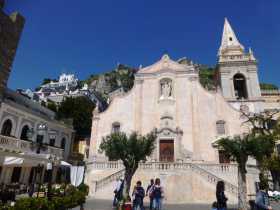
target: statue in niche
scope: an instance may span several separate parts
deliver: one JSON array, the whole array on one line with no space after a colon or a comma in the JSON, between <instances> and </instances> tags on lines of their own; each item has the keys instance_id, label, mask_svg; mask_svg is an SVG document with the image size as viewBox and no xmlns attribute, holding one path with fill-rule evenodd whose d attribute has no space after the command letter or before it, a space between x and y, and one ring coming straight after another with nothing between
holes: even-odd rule
<instances>
[{"instance_id":1,"label":"statue in niche","mask_svg":"<svg viewBox=\"0 0 280 210\"><path fill-rule=\"evenodd\" d=\"M160 99L164 99L171 98L172 96L172 90L171 81L169 80L165 80L161 82L161 94Z\"/></svg>"}]
</instances>

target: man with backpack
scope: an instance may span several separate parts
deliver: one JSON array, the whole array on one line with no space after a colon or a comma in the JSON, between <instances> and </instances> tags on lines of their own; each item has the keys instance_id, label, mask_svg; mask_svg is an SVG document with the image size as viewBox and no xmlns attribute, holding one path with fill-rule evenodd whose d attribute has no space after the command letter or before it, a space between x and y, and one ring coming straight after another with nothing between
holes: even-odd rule
<instances>
[{"instance_id":1,"label":"man with backpack","mask_svg":"<svg viewBox=\"0 0 280 210\"><path fill-rule=\"evenodd\" d=\"M152 210L153 206L153 202L152 191L154 184L154 180L152 179L151 178L150 183L147 188L146 193L147 197L148 195L149 197L150 202L149 209Z\"/></svg>"},{"instance_id":2,"label":"man with backpack","mask_svg":"<svg viewBox=\"0 0 280 210\"><path fill-rule=\"evenodd\" d=\"M163 195L163 189L161 185L160 184L160 180L158 177L155 181L155 186L154 184L152 192L153 202L153 209L156 210L161 210L162 208L162 200L164 196Z\"/></svg>"}]
</instances>

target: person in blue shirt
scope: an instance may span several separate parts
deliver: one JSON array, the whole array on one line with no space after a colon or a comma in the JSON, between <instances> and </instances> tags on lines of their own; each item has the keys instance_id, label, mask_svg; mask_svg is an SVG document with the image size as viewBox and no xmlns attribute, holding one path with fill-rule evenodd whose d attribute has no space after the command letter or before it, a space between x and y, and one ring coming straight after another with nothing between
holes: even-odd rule
<instances>
[{"instance_id":1,"label":"person in blue shirt","mask_svg":"<svg viewBox=\"0 0 280 210\"><path fill-rule=\"evenodd\" d=\"M153 204L153 209L156 210L161 210L162 208L162 201L164 197L164 193L163 188L161 185L160 180L158 177L155 181L155 183L152 190Z\"/></svg>"},{"instance_id":2,"label":"person in blue shirt","mask_svg":"<svg viewBox=\"0 0 280 210\"><path fill-rule=\"evenodd\" d=\"M142 184L141 181L137 181L136 186L134 188L132 195L134 197L133 204L133 210L137 210L139 208L140 210L144 210L143 200L145 196L145 191L143 187L142 188Z\"/></svg>"},{"instance_id":3,"label":"person in blue shirt","mask_svg":"<svg viewBox=\"0 0 280 210\"><path fill-rule=\"evenodd\" d=\"M262 185L260 185L260 190L257 192L255 201L256 209L257 210L272 210L272 208L269 203L269 198L267 192L265 191L265 187Z\"/></svg>"},{"instance_id":4,"label":"person in blue shirt","mask_svg":"<svg viewBox=\"0 0 280 210\"><path fill-rule=\"evenodd\" d=\"M146 195L149 196L150 201L149 208L151 210L152 210L153 206L153 202L152 191L154 185L154 181L152 178L150 181L149 187L148 185L146 192Z\"/></svg>"}]
</instances>

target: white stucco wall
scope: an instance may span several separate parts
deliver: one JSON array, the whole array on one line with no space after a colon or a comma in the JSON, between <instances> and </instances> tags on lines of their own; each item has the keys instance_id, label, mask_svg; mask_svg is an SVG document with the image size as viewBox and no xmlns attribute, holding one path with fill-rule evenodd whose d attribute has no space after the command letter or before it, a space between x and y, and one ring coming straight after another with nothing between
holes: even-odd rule
<instances>
[{"instance_id":1,"label":"white stucco wall","mask_svg":"<svg viewBox=\"0 0 280 210\"><path fill-rule=\"evenodd\" d=\"M100 157L98 150L99 145L103 137L111 133L113 122L119 122L121 126L121 131L128 133L136 131L144 135L156 128L159 130L169 128L172 133L160 135L170 139L175 136L175 159L183 159L186 151L192 153L192 160L214 162L218 162L218 152L212 147L212 143L218 138L216 128L216 123L219 119L225 121L226 135L233 135L242 133L242 122L239 111L231 107L224 99L220 93L211 93L205 90L200 84L198 78L198 73L193 65L185 65L175 62L164 56L161 60L152 65L140 70L136 76L135 84L132 90L122 96L116 97L105 112L94 114L92 128L92 132L90 150L90 155ZM168 78L172 80L172 98L160 99L160 81L164 78ZM169 116L171 120L168 120L168 126L162 117ZM182 132L181 138L179 137L176 127ZM156 153L153 158L158 159L158 155Z\"/></svg>"}]
</instances>

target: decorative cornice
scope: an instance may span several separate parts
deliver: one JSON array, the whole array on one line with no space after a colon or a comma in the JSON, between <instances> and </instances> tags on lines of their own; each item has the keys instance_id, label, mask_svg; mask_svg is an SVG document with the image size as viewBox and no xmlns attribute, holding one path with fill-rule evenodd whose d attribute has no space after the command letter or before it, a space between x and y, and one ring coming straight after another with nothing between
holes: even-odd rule
<instances>
[{"instance_id":1,"label":"decorative cornice","mask_svg":"<svg viewBox=\"0 0 280 210\"><path fill-rule=\"evenodd\" d=\"M168 131L174 134L178 134L183 135L183 131L178 127L175 128L177 129L173 129L169 127L163 127L165 128L155 129L155 133L158 134L165 133L165 131Z\"/></svg>"},{"instance_id":2,"label":"decorative cornice","mask_svg":"<svg viewBox=\"0 0 280 210\"><path fill-rule=\"evenodd\" d=\"M231 60L233 61L226 61L218 62L218 66L224 67L225 66L247 66L251 64L252 65L257 65L257 61L237 61Z\"/></svg>"}]
</instances>

